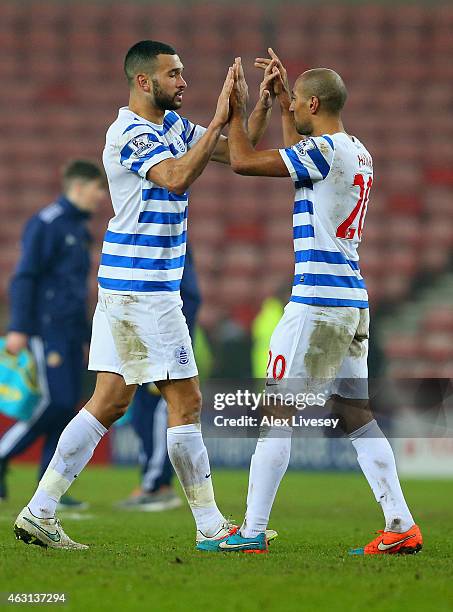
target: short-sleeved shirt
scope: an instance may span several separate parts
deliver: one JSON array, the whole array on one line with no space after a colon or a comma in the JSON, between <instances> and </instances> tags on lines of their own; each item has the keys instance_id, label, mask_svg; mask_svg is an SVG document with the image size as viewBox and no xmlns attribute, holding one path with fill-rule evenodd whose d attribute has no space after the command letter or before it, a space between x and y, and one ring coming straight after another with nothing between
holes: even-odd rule
<instances>
[{"instance_id":1,"label":"short-sleeved shirt","mask_svg":"<svg viewBox=\"0 0 453 612\"><path fill-rule=\"evenodd\" d=\"M293 217L293 235L295 258L295 273L291 301L312 305L327 306L351 306L361 308L368 308L368 297L365 283L359 268L358 247L362 236L363 226L373 179L373 169L371 155L359 140L343 133L303 139L292 147L281 149L280 153L295 184L296 190Z\"/></svg>"},{"instance_id":2,"label":"short-sleeved shirt","mask_svg":"<svg viewBox=\"0 0 453 612\"><path fill-rule=\"evenodd\" d=\"M188 193L174 194L146 179L146 175L149 169L166 159L178 158L185 154L204 134L205 129L171 111L166 111L162 125L154 124L135 114L127 106L119 109L118 117L107 131L103 160L108 180L111 199L115 215L109 222L104 239L98 278L99 285L106 290L122 293L154 294L179 291L186 250Z\"/></svg>"}]
</instances>

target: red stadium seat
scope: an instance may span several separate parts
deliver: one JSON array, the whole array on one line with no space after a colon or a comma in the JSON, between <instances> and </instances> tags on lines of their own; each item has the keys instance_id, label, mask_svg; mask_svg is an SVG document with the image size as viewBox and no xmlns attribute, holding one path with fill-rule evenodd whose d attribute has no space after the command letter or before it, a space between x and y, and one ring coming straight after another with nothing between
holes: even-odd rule
<instances>
[{"instance_id":1,"label":"red stadium seat","mask_svg":"<svg viewBox=\"0 0 453 612\"><path fill-rule=\"evenodd\" d=\"M66 7L66 18L71 27L75 29L82 26L86 27L89 26L94 27L105 23L106 15L106 8L101 4L95 3L85 4L81 4L78 2L69 2ZM108 14L110 15L114 14L117 6L124 6L122 5L114 4L109 6ZM134 7L134 5L128 5L128 14Z\"/></svg>"},{"instance_id":2,"label":"red stadium seat","mask_svg":"<svg viewBox=\"0 0 453 612\"><path fill-rule=\"evenodd\" d=\"M34 26L47 26L50 28L59 28L64 23L66 15L66 3L58 3L46 1L41 1L39 2L31 2L28 6L25 12L25 16L28 22Z\"/></svg>"},{"instance_id":3,"label":"red stadium seat","mask_svg":"<svg viewBox=\"0 0 453 612\"><path fill-rule=\"evenodd\" d=\"M421 345L420 338L416 335L412 335L392 334L385 344L385 351L387 356L392 359L410 359L419 355Z\"/></svg>"},{"instance_id":4,"label":"red stadium seat","mask_svg":"<svg viewBox=\"0 0 453 612\"><path fill-rule=\"evenodd\" d=\"M440 249L437 244L430 241L427 245L424 246L423 253L423 258L420 259L419 271L422 273L434 275L440 273L445 270L450 258L450 254L448 248L444 248Z\"/></svg>"},{"instance_id":5,"label":"red stadium seat","mask_svg":"<svg viewBox=\"0 0 453 612\"><path fill-rule=\"evenodd\" d=\"M432 331L432 332L424 336L421 343L421 355L427 360L438 363L442 363L448 360L453 360L453 339L452 335L442 332L436 332Z\"/></svg>"},{"instance_id":6,"label":"red stadium seat","mask_svg":"<svg viewBox=\"0 0 453 612\"><path fill-rule=\"evenodd\" d=\"M434 166L430 166L426 167L425 172L425 177L428 183L435 184L433 185L453 186L453 169L449 166L441 166L438 165Z\"/></svg>"},{"instance_id":7,"label":"red stadium seat","mask_svg":"<svg viewBox=\"0 0 453 612\"><path fill-rule=\"evenodd\" d=\"M0 23L6 28L15 26L20 18L23 16L24 6L16 2L6 1L0 4Z\"/></svg>"},{"instance_id":8,"label":"red stadium seat","mask_svg":"<svg viewBox=\"0 0 453 612\"><path fill-rule=\"evenodd\" d=\"M447 332L451 334L453 333L453 310L449 307L436 306L425 315L422 322L423 329L427 332Z\"/></svg>"}]
</instances>

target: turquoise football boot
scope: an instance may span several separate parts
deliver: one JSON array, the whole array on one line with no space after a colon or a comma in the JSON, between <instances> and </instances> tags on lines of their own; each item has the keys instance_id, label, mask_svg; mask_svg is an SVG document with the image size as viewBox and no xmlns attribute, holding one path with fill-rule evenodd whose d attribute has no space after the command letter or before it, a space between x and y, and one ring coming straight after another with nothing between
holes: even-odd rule
<instances>
[{"instance_id":1,"label":"turquoise football boot","mask_svg":"<svg viewBox=\"0 0 453 612\"><path fill-rule=\"evenodd\" d=\"M258 534L258 536L251 538L245 538L238 532L220 540L214 541L210 540L206 540L197 544L197 549L210 552L235 552L258 553L268 553L268 543L276 538L278 534L272 530L267 530L267 532Z\"/></svg>"}]
</instances>

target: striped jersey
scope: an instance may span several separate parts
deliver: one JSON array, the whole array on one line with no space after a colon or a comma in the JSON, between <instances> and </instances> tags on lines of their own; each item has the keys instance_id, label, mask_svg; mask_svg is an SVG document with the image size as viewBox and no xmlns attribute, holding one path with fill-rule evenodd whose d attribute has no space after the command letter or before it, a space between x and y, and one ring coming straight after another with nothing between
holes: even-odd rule
<instances>
[{"instance_id":1,"label":"striped jersey","mask_svg":"<svg viewBox=\"0 0 453 612\"><path fill-rule=\"evenodd\" d=\"M293 235L295 258L295 273L291 301L312 305L329 306L349 306L368 309L368 297L365 283L359 270L359 258L357 250L362 236L363 226L373 179L372 157L360 141L343 133L303 139L294 146L279 150L296 188L293 218Z\"/></svg>"},{"instance_id":2,"label":"striped jersey","mask_svg":"<svg viewBox=\"0 0 453 612\"><path fill-rule=\"evenodd\" d=\"M146 172L155 165L166 159L182 157L201 137L206 130L171 111L165 113L163 125L154 124L135 114L126 107L119 109L118 117L107 131L103 157L114 213L105 234L98 277L100 287L115 292L149 294L175 292L179 291L185 261L187 227L188 193L176 195L146 179Z\"/></svg>"}]
</instances>

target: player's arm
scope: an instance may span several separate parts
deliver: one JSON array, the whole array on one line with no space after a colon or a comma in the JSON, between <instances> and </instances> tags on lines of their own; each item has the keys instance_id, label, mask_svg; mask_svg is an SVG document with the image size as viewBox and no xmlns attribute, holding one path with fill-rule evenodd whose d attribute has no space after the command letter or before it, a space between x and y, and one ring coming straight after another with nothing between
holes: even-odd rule
<instances>
[{"instance_id":1,"label":"player's arm","mask_svg":"<svg viewBox=\"0 0 453 612\"><path fill-rule=\"evenodd\" d=\"M268 109L263 107L259 99L247 122L247 131L249 139L254 146L260 141L268 126L270 119L272 106ZM226 164L230 164L229 137L221 136L218 142L211 159L216 162Z\"/></svg>"},{"instance_id":2,"label":"player's arm","mask_svg":"<svg viewBox=\"0 0 453 612\"><path fill-rule=\"evenodd\" d=\"M230 145L231 163L234 171L240 174L280 177L291 176L294 182L301 186L312 188L314 183L325 179L329 173L333 162L334 154L334 143L331 137L327 135L318 137L301 139L293 146L278 150L255 151L248 138L245 128L245 114L246 98L242 81L246 80L240 67L235 69L235 85L231 96L232 116L230 123Z\"/></svg>"},{"instance_id":3,"label":"player's arm","mask_svg":"<svg viewBox=\"0 0 453 612\"><path fill-rule=\"evenodd\" d=\"M234 82L233 68L230 68L219 97L215 114L204 134L196 144L184 155L178 159L165 159L149 169L146 174L146 178L156 184L176 194L183 194L203 171L210 159L216 147L223 128L229 120L229 98Z\"/></svg>"},{"instance_id":4,"label":"player's arm","mask_svg":"<svg viewBox=\"0 0 453 612\"><path fill-rule=\"evenodd\" d=\"M229 145L232 169L238 174L256 176L283 177L288 177L289 173L278 150L272 150L256 151L251 144L246 131L244 118L240 112L234 112L230 121L230 141Z\"/></svg>"},{"instance_id":5,"label":"player's arm","mask_svg":"<svg viewBox=\"0 0 453 612\"><path fill-rule=\"evenodd\" d=\"M247 122L247 131L249 139L254 146L260 141L268 126L271 114L272 105L269 109L263 107L259 99ZM218 142L211 159L213 161L225 164L230 164L229 138L221 136Z\"/></svg>"},{"instance_id":6,"label":"player's arm","mask_svg":"<svg viewBox=\"0 0 453 612\"><path fill-rule=\"evenodd\" d=\"M280 74L280 78L274 80L274 92L279 102L281 113L283 139L285 147L290 147L300 141L300 136L296 129L294 121L294 114L289 110L292 96L286 69L271 47L268 49L270 58L256 58L255 62L255 66L266 71L271 63L274 63Z\"/></svg>"},{"instance_id":7,"label":"player's arm","mask_svg":"<svg viewBox=\"0 0 453 612\"><path fill-rule=\"evenodd\" d=\"M301 135L297 132L294 121L294 114L289 111L289 106L284 105L280 101L282 128L284 147L290 147L294 145L301 140Z\"/></svg>"},{"instance_id":8,"label":"player's arm","mask_svg":"<svg viewBox=\"0 0 453 612\"><path fill-rule=\"evenodd\" d=\"M230 122L229 143L231 166L236 173L246 175L281 177L289 176L288 170L278 150L256 151L250 141L246 127L246 115L247 89L241 63L238 61L235 66L235 83L231 97L232 115Z\"/></svg>"}]
</instances>

